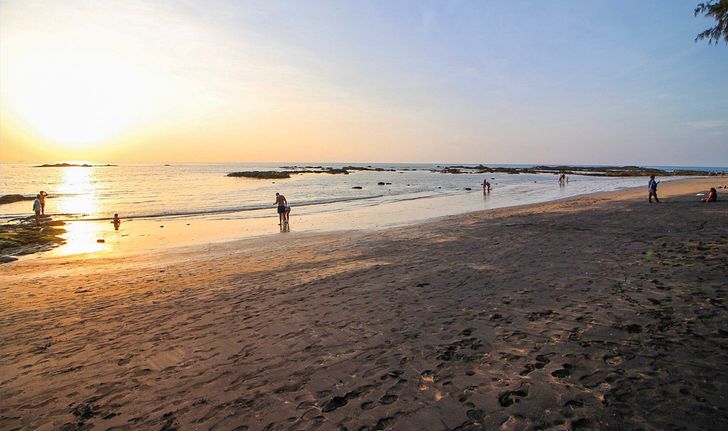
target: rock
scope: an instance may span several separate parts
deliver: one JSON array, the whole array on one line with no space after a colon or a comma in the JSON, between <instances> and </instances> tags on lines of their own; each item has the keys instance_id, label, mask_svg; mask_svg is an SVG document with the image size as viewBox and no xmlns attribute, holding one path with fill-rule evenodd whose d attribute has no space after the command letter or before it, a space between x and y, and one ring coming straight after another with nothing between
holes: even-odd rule
<instances>
[{"instance_id":1,"label":"rock","mask_svg":"<svg viewBox=\"0 0 728 431\"><path fill-rule=\"evenodd\" d=\"M345 168L341 169L329 167L310 167L314 169L301 169L294 167L286 167L290 170L278 171L248 171L232 172L227 174L228 177L242 177L260 179L284 179L289 178L293 175L315 173L319 174L323 173L330 174L341 174L348 175L349 173Z\"/></svg>"},{"instance_id":2,"label":"rock","mask_svg":"<svg viewBox=\"0 0 728 431\"><path fill-rule=\"evenodd\" d=\"M99 243L105 243L105 240L103 239L97 239L96 242Z\"/></svg>"},{"instance_id":3,"label":"rock","mask_svg":"<svg viewBox=\"0 0 728 431\"><path fill-rule=\"evenodd\" d=\"M6 255L1 255L0 258L0 263L9 263L15 261L19 260L18 259L17 257Z\"/></svg>"},{"instance_id":4,"label":"rock","mask_svg":"<svg viewBox=\"0 0 728 431\"><path fill-rule=\"evenodd\" d=\"M260 179L281 179L290 178L290 173L285 171L284 172L276 171L245 171L241 172L232 172L227 174L228 177L240 177Z\"/></svg>"},{"instance_id":5,"label":"rock","mask_svg":"<svg viewBox=\"0 0 728 431\"><path fill-rule=\"evenodd\" d=\"M33 167L59 167L63 168L72 167L112 167L117 165L107 164L102 165L82 164L67 163L63 162L65 163L46 164L38 165Z\"/></svg>"},{"instance_id":6,"label":"rock","mask_svg":"<svg viewBox=\"0 0 728 431\"><path fill-rule=\"evenodd\" d=\"M384 183L386 182L378 182L377 184L381 186L386 184Z\"/></svg>"},{"instance_id":7,"label":"rock","mask_svg":"<svg viewBox=\"0 0 728 431\"><path fill-rule=\"evenodd\" d=\"M469 191L473 189L469 187L468 187L464 189L467 191Z\"/></svg>"},{"instance_id":8,"label":"rock","mask_svg":"<svg viewBox=\"0 0 728 431\"><path fill-rule=\"evenodd\" d=\"M352 189L361 189L364 187L360 186L353 186Z\"/></svg>"},{"instance_id":9,"label":"rock","mask_svg":"<svg viewBox=\"0 0 728 431\"><path fill-rule=\"evenodd\" d=\"M0 204L7 204L22 201L28 201L33 200L36 198L34 197L27 197L20 194L12 194L8 195L4 195L0 197Z\"/></svg>"}]
</instances>

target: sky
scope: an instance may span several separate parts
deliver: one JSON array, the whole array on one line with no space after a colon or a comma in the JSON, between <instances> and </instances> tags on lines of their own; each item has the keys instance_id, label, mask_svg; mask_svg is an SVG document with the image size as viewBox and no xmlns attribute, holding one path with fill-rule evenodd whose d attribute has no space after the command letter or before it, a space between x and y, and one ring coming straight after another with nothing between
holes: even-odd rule
<instances>
[{"instance_id":1,"label":"sky","mask_svg":"<svg viewBox=\"0 0 728 431\"><path fill-rule=\"evenodd\" d=\"M692 16L696 0L614 1L208 1L0 0L0 162L53 162L77 160L104 162L375 162L610 164L728 166L728 45L694 41L695 35L713 24L708 18Z\"/></svg>"}]
</instances>

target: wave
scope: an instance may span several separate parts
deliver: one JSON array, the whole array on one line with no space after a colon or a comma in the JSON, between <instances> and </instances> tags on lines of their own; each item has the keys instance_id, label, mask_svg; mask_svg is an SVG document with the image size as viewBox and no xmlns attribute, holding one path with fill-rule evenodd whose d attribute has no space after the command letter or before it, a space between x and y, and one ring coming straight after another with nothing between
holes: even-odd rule
<instances>
[{"instance_id":1,"label":"wave","mask_svg":"<svg viewBox=\"0 0 728 431\"><path fill-rule=\"evenodd\" d=\"M123 215L122 218L126 220L132 219L155 218L167 218L222 214L266 210L273 208L275 206L264 204L259 205L250 205L246 206L210 209L171 211ZM381 198L386 195L376 195L357 197L338 198L303 201L290 206L293 208L324 205L344 202L363 201ZM59 216L79 218L88 221L101 221L112 220L114 217L86 217L82 214L51 214L55 216Z\"/></svg>"}]
</instances>

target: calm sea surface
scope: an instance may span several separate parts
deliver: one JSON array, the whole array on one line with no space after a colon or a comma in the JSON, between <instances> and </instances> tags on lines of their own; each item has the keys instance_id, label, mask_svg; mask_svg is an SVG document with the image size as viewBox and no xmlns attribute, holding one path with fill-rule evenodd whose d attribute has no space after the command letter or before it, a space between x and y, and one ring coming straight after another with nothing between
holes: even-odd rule
<instances>
[{"instance_id":1,"label":"calm sea surface","mask_svg":"<svg viewBox=\"0 0 728 431\"><path fill-rule=\"evenodd\" d=\"M118 212L124 219L206 216L213 218L252 218L270 216L276 191L284 194L298 215L365 207L375 207L401 200L423 200L444 196L463 196L447 208L434 211L433 216L454 214L476 210L547 201L587 193L612 190L646 184L646 178L608 178L571 176L567 187L559 187L556 175L462 174L444 174L430 171L439 165L401 165L376 164L371 166L397 170L393 172L352 171L350 175L312 174L293 175L291 179L267 180L226 177L228 172L248 170L279 170L283 164L139 164L84 168L38 168L31 165L3 164L0 168L0 194L22 194L31 196L41 190L48 192L47 213L64 220L89 220L108 219ZM0 206L0 221L31 214L32 200ZM486 202L483 198L480 185L487 176L494 189ZM340 167L345 165L327 164L323 166ZM379 182L392 183L382 187ZM718 170L722 168L704 168L708 170ZM387 214L380 214L386 220ZM305 166L319 164L299 164Z\"/></svg>"}]
</instances>

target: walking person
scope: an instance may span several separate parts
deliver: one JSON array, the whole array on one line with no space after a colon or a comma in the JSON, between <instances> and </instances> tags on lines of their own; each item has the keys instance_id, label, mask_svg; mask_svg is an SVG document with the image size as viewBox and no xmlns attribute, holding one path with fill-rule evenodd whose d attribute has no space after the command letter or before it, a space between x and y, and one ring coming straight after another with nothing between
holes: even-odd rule
<instances>
[{"instance_id":1,"label":"walking person","mask_svg":"<svg viewBox=\"0 0 728 431\"><path fill-rule=\"evenodd\" d=\"M654 197L656 203L659 203L659 200L657 196L657 186L658 182L655 180L655 176L651 174L648 184L648 197L649 203L652 203L652 198Z\"/></svg>"}]
</instances>

